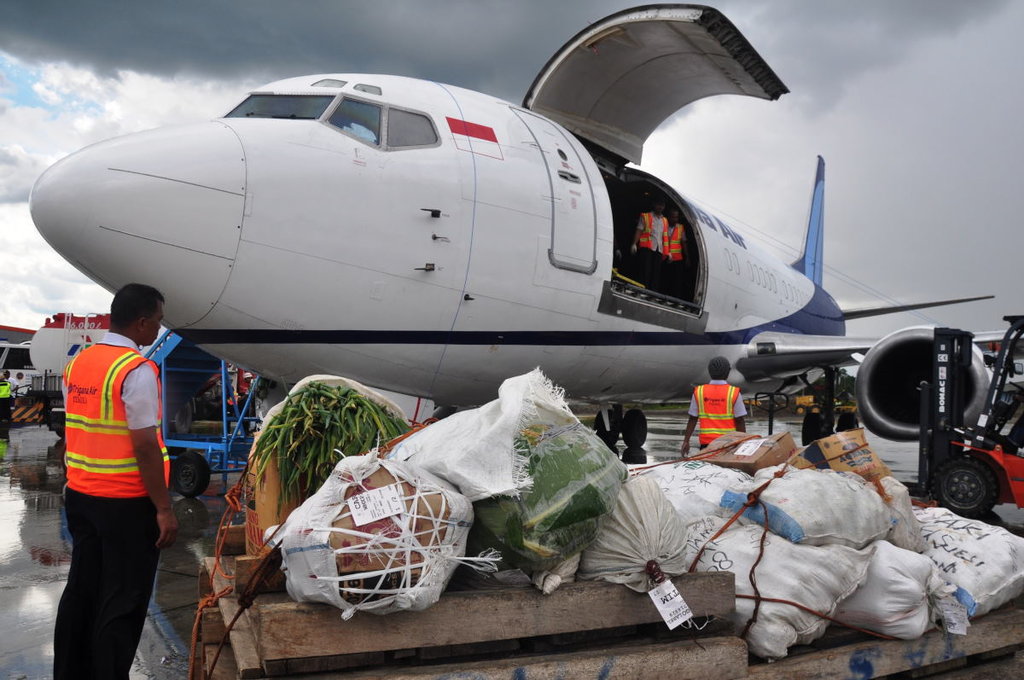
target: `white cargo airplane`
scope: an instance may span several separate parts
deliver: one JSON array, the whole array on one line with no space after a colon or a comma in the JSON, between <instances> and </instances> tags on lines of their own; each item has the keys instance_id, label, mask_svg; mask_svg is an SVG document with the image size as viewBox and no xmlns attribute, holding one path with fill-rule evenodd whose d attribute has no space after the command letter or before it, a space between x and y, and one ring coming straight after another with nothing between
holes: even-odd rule
<instances>
[{"instance_id":1,"label":"white cargo airplane","mask_svg":"<svg viewBox=\"0 0 1024 680\"><path fill-rule=\"evenodd\" d=\"M166 292L166 324L212 353L287 384L313 373L343 374L376 387L449 405L475 404L492 399L501 380L539 366L574 399L606 404L680 400L705 378L708 359L724 354L735 366L731 379L749 393L791 386L812 367L849 363L852 353L868 351L874 340L845 337L845 319L929 305L845 312L822 287L823 162L819 161L805 251L795 264L782 263L757 245L744 230L712 214L660 179L638 169L644 141L664 120L692 101L728 93L774 100L789 90L740 33L718 10L696 5L654 5L616 13L576 35L546 64L521 106L450 85L396 76L353 74L316 75L282 80L256 90L222 119L139 133L90 146L56 163L38 179L31 197L32 218L48 243L88 276L111 292L129 281L147 282ZM639 216L659 196L681 211L687 225L689 272L670 296L631 284L629 248ZM638 415L623 426L635 430L645 424Z\"/></svg>"}]
</instances>

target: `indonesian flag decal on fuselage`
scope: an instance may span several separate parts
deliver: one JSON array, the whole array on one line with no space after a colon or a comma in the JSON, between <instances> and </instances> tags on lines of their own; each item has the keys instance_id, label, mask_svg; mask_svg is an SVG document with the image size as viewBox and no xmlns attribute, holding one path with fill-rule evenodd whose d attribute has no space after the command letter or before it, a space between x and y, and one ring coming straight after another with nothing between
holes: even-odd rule
<instances>
[{"instance_id":1,"label":"indonesian flag decal on fuselage","mask_svg":"<svg viewBox=\"0 0 1024 680\"><path fill-rule=\"evenodd\" d=\"M457 149L497 159L503 161L503 155L493 128L487 126L458 119L447 117L447 122Z\"/></svg>"}]
</instances>

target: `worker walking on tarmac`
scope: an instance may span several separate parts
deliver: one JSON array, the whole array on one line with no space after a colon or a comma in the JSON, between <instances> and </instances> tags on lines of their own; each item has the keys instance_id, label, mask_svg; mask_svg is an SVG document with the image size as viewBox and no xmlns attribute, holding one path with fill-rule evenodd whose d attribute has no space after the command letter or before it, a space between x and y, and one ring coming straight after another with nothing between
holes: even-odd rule
<instances>
[{"instance_id":1,"label":"worker walking on tarmac","mask_svg":"<svg viewBox=\"0 0 1024 680\"><path fill-rule=\"evenodd\" d=\"M8 422L11 418L12 385L9 371L4 371L0 378L0 422Z\"/></svg>"},{"instance_id":2,"label":"worker walking on tarmac","mask_svg":"<svg viewBox=\"0 0 1024 680\"><path fill-rule=\"evenodd\" d=\"M690 439L699 420L700 431L699 436L700 449L704 448L717 437L727 432L736 431L745 432L745 423L746 409L739 389L725 382L732 367L726 357L716 356L708 363L708 372L711 379L709 383L698 386L694 391L689 408L689 417L683 437L681 453L684 457L688 455L690 447Z\"/></svg>"},{"instance_id":3,"label":"worker walking on tarmac","mask_svg":"<svg viewBox=\"0 0 1024 680\"><path fill-rule=\"evenodd\" d=\"M163 315L163 295L153 287L130 283L117 292L111 304L110 329L102 341L83 350L64 370L66 416L65 455L67 474L65 505L67 523L73 542L71 566L56 617L54 640L54 678L128 678L143 628L161 549L173 545L179 529L168 492L169 460L160 432L161 403L157 365L141 356L138 349L156 341Z\"/></svg>"}]
</instances>

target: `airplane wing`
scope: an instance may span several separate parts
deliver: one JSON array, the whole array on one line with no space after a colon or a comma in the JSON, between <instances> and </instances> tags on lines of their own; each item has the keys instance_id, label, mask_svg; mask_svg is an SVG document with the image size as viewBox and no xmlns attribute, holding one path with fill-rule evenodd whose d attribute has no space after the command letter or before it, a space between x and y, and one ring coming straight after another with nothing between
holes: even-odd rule
<instances>
[{"instance_id":1,"label":"airplane wing","mask_svg":"<svg viewBox=\"0 0 1024 680\"><path fill-rule=\"evenodd\" d=\"M940 306L956 304L994 298L994 295L988 295L965 298L951 299L891 306L886 306L870 308L864 308L853 310L843 310L844 319L848 321L855 319L864 318Z\"/></svg>"},{"instance_id":2,"label":"airplane wing","mask_svg":"<svg viewBox=\"0 0 1024 680\"><path fill-rule=\"evenodd\" d=\"M746 356L736 361L736 369L742 373L747 380L753 381L803 373L810 367L831 365L836 366L852 365L857 362L852 355L865 353L879 340L875 338L803 335L774 332L759 333L748 343Z\"/></svg>"},{"instance_id":3,"label":"airplane wing","mask_svg":"<svg viewBox=\"0 0 1024 680\"><path fill-rule=\"evenodd\" d=\"M541 70L524 99L524 107L548 117L584 139L628 161L639 164L645 139L666 119L691 102L710 96L722 94L744 95L773 100L790 91L732 23L716 10L698 5L657 5L620 12L591 25L566 43Z\"/></svg>"}]
</instances>

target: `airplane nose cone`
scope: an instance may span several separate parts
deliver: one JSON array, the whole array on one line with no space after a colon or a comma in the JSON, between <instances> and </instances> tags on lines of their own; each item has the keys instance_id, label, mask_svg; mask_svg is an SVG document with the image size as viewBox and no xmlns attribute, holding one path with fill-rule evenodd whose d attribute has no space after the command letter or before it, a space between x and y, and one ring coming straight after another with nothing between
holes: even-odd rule
<instances>
[{"instance_id":1,"label":"airplane nose cone","mask_svg":"<svg viewBox=\"0 0 1024 680\"><path fill-rule=\"evenodd\" d=\"M131 282L147 283L160 289L166 298L165 315L168 326L181 327L197 322L213 307L227 283L240 236L245 205L245 160L240 140L230 128L217 121L138 133L92 145L56 163L36 181L30 200L31 215L39 232L51 246L78 269L111 291Z\"/></svg>"}]
</instances>

